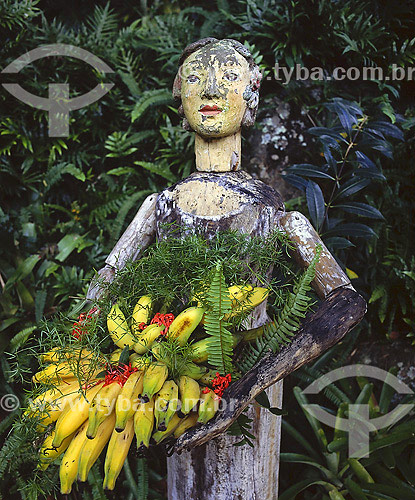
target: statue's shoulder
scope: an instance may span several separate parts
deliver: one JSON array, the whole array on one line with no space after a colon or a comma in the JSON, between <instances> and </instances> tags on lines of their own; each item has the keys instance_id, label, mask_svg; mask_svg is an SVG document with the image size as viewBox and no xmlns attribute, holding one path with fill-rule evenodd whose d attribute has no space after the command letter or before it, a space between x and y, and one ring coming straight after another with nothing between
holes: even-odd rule
<instances>
[{"instance_id":1,"label":"statue's shoulder","mask_svg":"<svg viewBox=\"0 0 415 500\"><path fill-rule=\"evenodd\" d=\"M259 180L254 178L244 171L238 171L234 172L195 172L186 178L178 182L167 188L159 194L158 203L169 201L177 203L183 206L183 203L187 204L190 211L192 205L198 204L201 200L208 201L212 204L216 205L218 213L225 213L235 207L243 203L259 204L265 206L272 207L278 211L284 212L284 204L280 195L276 190Z\"/></svg>"}]
</instances>

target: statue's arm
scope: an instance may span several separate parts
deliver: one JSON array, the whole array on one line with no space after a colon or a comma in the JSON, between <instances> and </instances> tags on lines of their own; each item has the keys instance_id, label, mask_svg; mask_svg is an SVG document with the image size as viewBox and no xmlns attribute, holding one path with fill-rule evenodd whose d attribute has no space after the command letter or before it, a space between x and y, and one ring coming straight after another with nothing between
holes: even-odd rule
<instances>
[{"instance_id":1,"label":"statue's arm","mask_svg":"<svg viewBox=\"0 0 415 500\"><path fill-rule=\"evenodd\" d=\"M93 300L99 298L102 292L100 285L101 281L111 282L114 278L116 270L122 269L125 265L127 261L138 259L144 250L153 242L156 232L156 204L158 193L154 193L146 198L134 218L113 249L105 261L105 266L98 272L98 276L92 281L87 294L87 300Z\"/></svg>"},{"instance_id":2,"label":"statue's arm","mask_svg":"<svg viewBox=\"0 0 415 500\"><path fill-rule=\"evenodd\" d=\"M294 257L301 267L308 267L316 253L316 246L321 245L322 251L316 269L315 277L312 284L316 292L320 298L325 298L331 291L340 287L345 287L353 289L349 279L343 271L335 259L324 244L315 230L307 218L300 213L295 211L286 213L279 221L280 228L286 233L293 246Z\"/></svg>"}]
</instances>

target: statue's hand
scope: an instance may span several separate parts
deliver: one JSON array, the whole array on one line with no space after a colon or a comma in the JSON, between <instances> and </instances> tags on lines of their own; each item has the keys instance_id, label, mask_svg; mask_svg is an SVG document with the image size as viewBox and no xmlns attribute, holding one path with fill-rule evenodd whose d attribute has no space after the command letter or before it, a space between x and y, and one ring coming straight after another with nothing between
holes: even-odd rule
<instances>
[{"instance_id":1,"label":"statue's hand","mask_svg":"<svg viewBox=\"0 0 415 500\"><path fill-rule=\"evenodd\" d=\"M93 279L89 287L86 298L91 301L97 300L101 297L104 292L103 286L103 282L110 283L112 282L115 276L115 270L111 265L106 264L103 268L99 270L97 275Z\"/></svg>"}]
</instances>

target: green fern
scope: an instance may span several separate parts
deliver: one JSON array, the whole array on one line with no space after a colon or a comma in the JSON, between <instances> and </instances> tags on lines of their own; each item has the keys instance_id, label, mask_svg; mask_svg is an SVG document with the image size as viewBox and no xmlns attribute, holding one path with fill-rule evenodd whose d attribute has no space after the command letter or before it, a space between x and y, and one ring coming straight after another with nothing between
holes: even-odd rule
<instances>
[{"instance_id":1,"label":"green fern","mask_svg":"<svg viewBox=\"0 0 415 500\"><path fill-rule=\"evenodd\" d=\"M243 372L247 372L270 351L275 352L285 345L289 344L297 331L301 321L305 316L310 306L310 298L306 293L311 289L310 284L315 275L315 267L321 253L321 246L317 246L316 254L307 270L302 274L300 278L294 286L293 291L288 293L288 297L282 310L274 321L264 326L264 331L262 336L257 339L255 344L248 345L244 350L238 362L239 369Z\"/></svg>"},{"instance_id":2,"label":"green fern","mask_svg":"<svg viewBox=\"0 0 415 500\"><path fill-rule=\"evenodd\" d=\"M138 101L133 110L131 116L132 123L142 117L146 110L151 106L153 107L168 104L172 104L173 101L170 90L163 89L155 89L149 90L143 93L140 100Z\"/></svg>"},{"instance_id":3,"label":"green fern","mask_svg":"<svg viewBox=\"0 0 415 500\"><path fill-rule=\"evenodd\" d=\"M233 335L228 331L229 324L223 319L226 314L230 312L231 306L228 290L223 273L223 264L219 261L216 266L216 271L210 286L207 298L207 301L210 307L206 312L204 325L206 333L210 336L208 347L208 357L209 363L223 375L233 371L232 361L233 349Z\"/></svg>"}]
</instances>

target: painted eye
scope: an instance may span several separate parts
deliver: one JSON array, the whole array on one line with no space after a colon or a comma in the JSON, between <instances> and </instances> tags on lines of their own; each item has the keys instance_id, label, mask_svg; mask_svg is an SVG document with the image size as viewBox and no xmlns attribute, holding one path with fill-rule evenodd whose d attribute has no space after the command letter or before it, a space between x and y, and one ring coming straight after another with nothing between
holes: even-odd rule
<instances>
[{"instance_id":1,"label":"painted eye","mask_svg":"<svg viewBox=\"0 0 415 500\"><path fill-rule=\"evenodd\" d=\"M229 81L236 81L238 78L238 74L233 72L228 72L224 74L224 79L228 80Z\"/></svg>"},{"instance_id":2,"label":"painted eye","mask_svg":"<svg viewBox=\"0 0 415 500\"><path fill-rule=\"evenodd\" d=\"M200 80L198 76L196 75L189 75L187 78L187 82L190 83L198 83Z\"/></svg>"}]
</instances>

